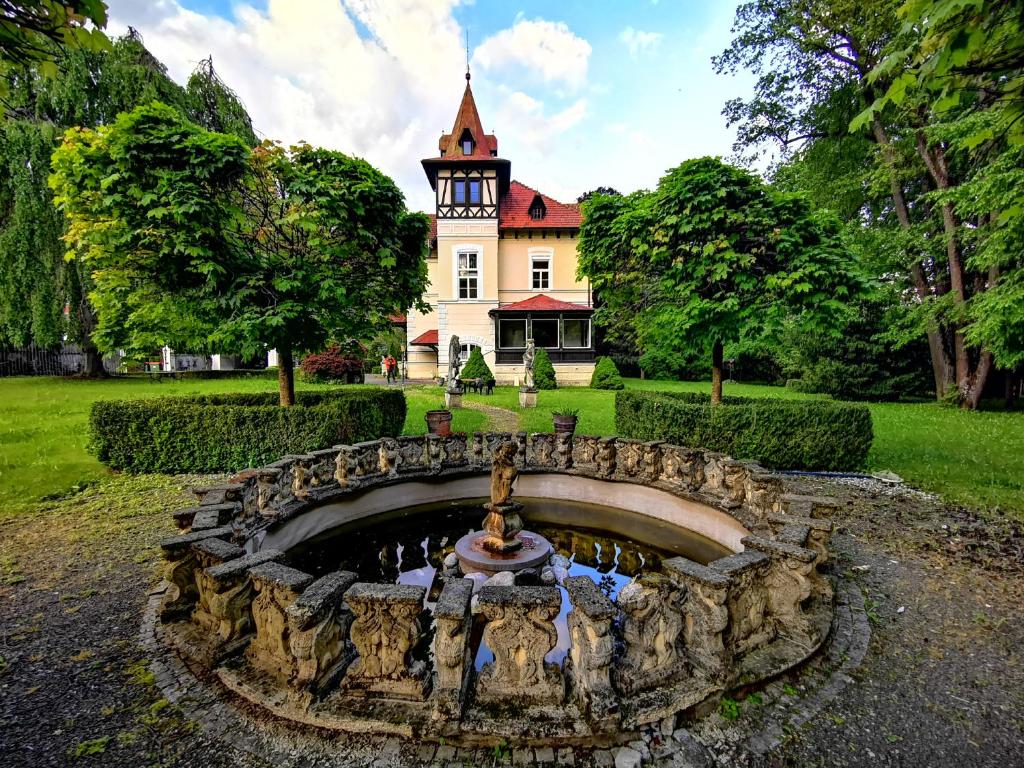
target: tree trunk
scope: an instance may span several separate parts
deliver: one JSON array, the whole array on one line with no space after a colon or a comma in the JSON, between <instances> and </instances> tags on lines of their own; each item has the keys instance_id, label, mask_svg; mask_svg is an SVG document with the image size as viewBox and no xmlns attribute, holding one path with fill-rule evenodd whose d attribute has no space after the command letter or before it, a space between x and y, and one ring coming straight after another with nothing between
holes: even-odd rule
<instances>
[{"instance_id":1,"label":"tree trunk","mask_svg":"<svg viewBox=\"0 0 1024 768\"><path fill-rule=\"evenodd\" d=\"M903 189L896 173L893 152L888 136L880 121L876 118L872 125L874 137L881 148L889 170L891 194L897 218L902 229L907 230L911 225L908 207ZM954 371L944 344L941 330L937 328L927 331L927 336L935 384L935 398L941 401L954 385ZM915 258L910 267L911 281L919 298L923 301L932 293L924 272L919 262Z\"/></svg>"},{"instance_id":2,"label":"tree trunk","mask_svg":"<svg viewBox=\"0 0 1024 768\"><path fill-rule=\"evenodd\" d=\"M287 344L281 344L277 346L278 352L278 371L279 405L285 407L294 405L295 401L293 352L291 346Z\"/></svg>"},{"instance_id":3,"label":"tree trunk","mask_svg":"<svg viewBox=\"0 0 1024 768\"><path fill-rule=\"evenodd\" d=\"M713 345L712 354L712 386L711 401L713 405L718 405L722 403L723 365L723 345L721 341L715 341Z\"/></svg>"},{"instance_id":4,"label":"tree trunk","mask_svg":"<svg viewBox=\"0 0 1024 768\"><path fill-rule=\"evenodd\" d=\"M84 358L82 375L88 377L103 377L107 375L103 365L102 356L92 339L92 334L96 326L96 316L86 296L82 296L78 307L79 325L81 329L81 337L80 346Z\"/></svg>"},{"instance_id":5,"label":"tree trunk","mask_svg":"<svg viewBox=\"0 0 1024 768\"><path fill-rule=\"evenodd\" d=\"M954 352L956 384L962 408L976 410L992 365L992 355L984 349L979 350L977 365L972 368L970 350L961 326L954 325ZM968 301L966 273L961 256L958 239L958 223L952 203L947 200L941 203L941 211L946 247L951 292L961 307ZM940 144L931 149L922 131L915 137L918 151L939 191L946 191L952 188L945 152Z\"/></svg>"}]
</instances>

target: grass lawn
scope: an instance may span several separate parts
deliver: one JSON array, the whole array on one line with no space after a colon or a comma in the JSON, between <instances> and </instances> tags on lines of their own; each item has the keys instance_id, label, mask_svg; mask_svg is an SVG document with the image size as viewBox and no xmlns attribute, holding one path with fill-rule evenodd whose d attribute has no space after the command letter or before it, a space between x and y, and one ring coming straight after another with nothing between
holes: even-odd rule
<instances>
[{"instance_id":1,"label":"grass lawn","mask_svg":"<svg viewBox=\"0 0 1024 768\"><path fill-rule=\"evenodd\" d=\"M137 379L82 381L51 378L0 378L0 512L13 512L51 496L66 494L110 475L86 450L88 411L93 400L240 391L274 391L277 382L263 379L235 379L172 381ZM1024 519L1024 413L965 412L928 403L894 404L870 404L875 426L875 441L868 459L868 470L890 469L916 487L943 494L948 500L981 509L1000 508ZM492 396L466 395L467 401L508 409L518 415L521 429L530 432L551 431L551 411L576 408L580 411L579 431L585 434L614 435L613 392L576 388L539 392L537 409L519 410L517 388L499 387ZM425 431L424 412L443 406L443 391L434 385L406 388L408 410L404 434L420 434ZM814 398L778 387L725 383L726 394L756 397ZM626 380L631 388L709 392L709 383ZM454 414L453 430L467 432L488 429L487 415L465 407ZM299 384L299 389L323 389L324 385Z\"/></svg>"},{"instance_id":2,"label":"grass lawn","mask_svg":"<svg viewBox=\"0 0 1024 768\"><path fill-rule=\"evenodd\" d=\"M95 482L110 473L86 450L89 409L92 402L99 399L125 399L210 393L276 391L276 381L256 378L242 379L180 380L120 379L89 381L42 377L0 378L0 506L8 511L32 505L49 496L62 495ZM424 413L430 409L443 407L443 392L437 387L411 387L406 389L408 412L404 430L406 434L419 434L425 431ZM486 428L486 416L464 408L453 419L453 429L470 432ZM297 383L298 389L326 389L327 385Z\"/></svg>"}]
</instances>

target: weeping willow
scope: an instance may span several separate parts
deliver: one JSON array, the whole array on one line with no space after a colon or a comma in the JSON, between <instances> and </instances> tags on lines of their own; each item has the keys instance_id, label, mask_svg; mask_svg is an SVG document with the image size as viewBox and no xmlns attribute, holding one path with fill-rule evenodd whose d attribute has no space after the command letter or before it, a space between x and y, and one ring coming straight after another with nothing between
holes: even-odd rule
<instances>
[{"instance_id":1,"label":"weeping willow","mask_svg":"<svg viewBox=\"0 0 1024 768\"><path fill-rule=\"evenodd\" d=\"M89 356L85 372L100 373L99 357L89 336L96 326L96 314L88 299L91 278L80 270L80 262L65 257L67 249L61 238L66 224L53 205L48 183L51 155L66 128L94 127L112 122L118 114L154 100L167 104L208 129L233 134L254 146L257 142L250 118L237 96L217 75L210 58L201 62L184 87L171 80L164 65L147 50L139 34L132 29L105 51L70 49L59 56L61 75L56 78L41 77L34 68L10 68L4 75L8 93L0 132L0 344L55 346L65 340L80 344Z\"/></svg>"}]
</instances>

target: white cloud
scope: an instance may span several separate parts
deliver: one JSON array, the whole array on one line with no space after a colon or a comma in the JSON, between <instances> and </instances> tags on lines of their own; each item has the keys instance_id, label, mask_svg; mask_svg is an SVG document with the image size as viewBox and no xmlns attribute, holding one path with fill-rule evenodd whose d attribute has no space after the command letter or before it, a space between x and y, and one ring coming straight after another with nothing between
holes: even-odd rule
<instances>
[{"instance_id":1,"label":"white cloud","mask_svg":"<svg viewBox=\"0 0 1024 768\"><path fill-rule=\"evenodd\" d=\"M524 68L538 76L546 83L563 83L572 88L580 88L586 81L589 59L592 49L586 40L574 34L564 22L554 22L541 19L530 20L518 17L513 26L485 39L473 54L473 62L485 71L514 71L518 68Z\"/></svg>"},{"instance_id":2,"label":"white cloud","mask_svg":"<svg viewBox=\"0 0 1024 768\"><path fill-rule=\"evenodd\" d=\"M638 30L628 25L619 35L619 40L626 45L632 58L642 54L653 54L659 46L663 37L661 33Z\"/></svg>"},{"instance_id":3,"label":"white cloud","mask_svg":"<svg viewBox=\"0 0 1024 768\"><path fill-rule=\"evenodd\" d=\"M395 178L417 208L432 205L432 197L417 161L436 152L437 135L451 124L461 91L464 56L461 32L451 13L458 0L322 0L270 0L265 9L243 4L234 6L233 20L193 13L172 0L150 3L143 0L112 0L110 32L121 33L129 24L139 29L148 48L166 64L173 78L183 83L198 61L212 54L217 73L239 94L259 132L287 143L302 140L361 156ZM361 36L357 23L370 32Z\"/></svg>"}]
</instances>

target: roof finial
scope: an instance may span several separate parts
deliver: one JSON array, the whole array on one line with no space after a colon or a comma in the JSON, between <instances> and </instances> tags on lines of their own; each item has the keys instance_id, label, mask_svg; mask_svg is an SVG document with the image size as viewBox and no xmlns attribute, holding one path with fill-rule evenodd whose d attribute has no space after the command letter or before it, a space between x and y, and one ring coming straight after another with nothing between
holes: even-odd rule
<instances>
[{"instance_id":1,"label":"roof finial","mask_svg":"<svg viewBox=\"0 0 1024 768\"><path fill-rule=\"evenodd\" d=\"M466 72L465 76L467 83L471 80L470 67L470 61L469 42L468 27L465 31L466 47Z\"/></svg>"}]
</instances>

